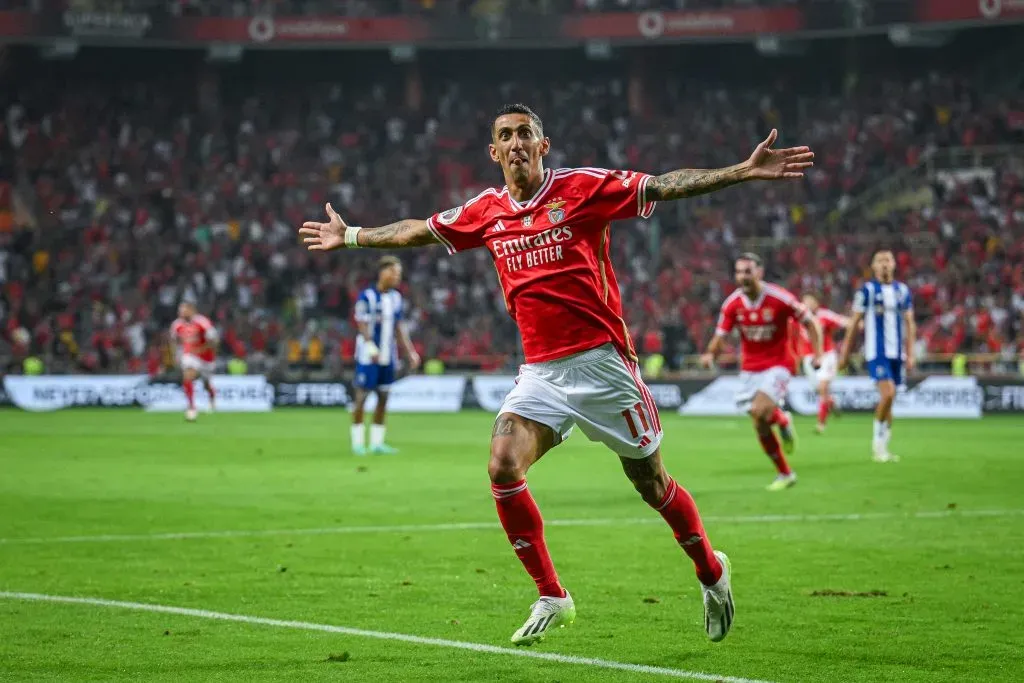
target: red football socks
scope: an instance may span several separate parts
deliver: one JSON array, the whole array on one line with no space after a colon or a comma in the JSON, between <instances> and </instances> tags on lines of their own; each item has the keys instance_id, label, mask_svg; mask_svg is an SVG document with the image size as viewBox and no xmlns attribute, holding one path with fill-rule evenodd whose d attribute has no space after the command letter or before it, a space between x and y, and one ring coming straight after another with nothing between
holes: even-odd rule
<instances>
[{"instance_id":1,"label":"red football socks","mask_svg":"<svg viewBox=\"0 0 1024 683\"><path fill-rule=\"evenodd\" d=\"M781 408L776 407L773 413L771 423L780 427L785 428L789 426L791 420Z\"/></svg>"},{"instance_id":2,"label":"red football socks","mask_svg":"<svg viewBox=\"0 0 1024 683\"><path fill-rule=\"evenodd\" d=\"M787 475L791 473L789 466L782 452L777 436L770 431L766 434L758 433L758 438L765 452L775 465L780 475Z\"/></svg>"},{"instance_id":3,"label":"red football socks","mask_svg":"<svg viewBox=\"0 0 1024 683\"><path fill-rule=\"evenodd\" d=\"M185 380L183 383L183 388L188 404L188 409L194 409L194 384L192 380Z\"/></svg>"},{"instance_id":4,"label":"red football socks","mask_svg":"<svg viewBox=\"0 0 1024 683\"><path fill-rule=\"evenodd\" d=\"M721 564L715 555L706 534L696 505L691 495L670 478L667 492L656 508L672 529L678 543L694 563L698 579L705 585L712 585L718 581L723 571Z\"/></svg>"},{"instance_id":5,"label":"red football socks","mask_svg":"<svg viewBox=\"0 0 1024 683\"><path fill-rule=\"evenodd\" d=\"M566 593L560 584L552 561L547 549L543 533L543 521L538 507L527 486L526 479L510 484L491 484L491 490L496 502L498 516L510 542L524 567L535 582L541 596L565 597Z\"/></svg>"},{"instance_id":6,"label":"red football socks","mask_svg":"<svg viewBox=\"0 0 1024 683\"><path fill-rule=\"evenodd\" d=\"M818 423L821 425L825 425L832 406L832 400L823 398L819 400L818 415Z\"/></svg>"}]
</instances>

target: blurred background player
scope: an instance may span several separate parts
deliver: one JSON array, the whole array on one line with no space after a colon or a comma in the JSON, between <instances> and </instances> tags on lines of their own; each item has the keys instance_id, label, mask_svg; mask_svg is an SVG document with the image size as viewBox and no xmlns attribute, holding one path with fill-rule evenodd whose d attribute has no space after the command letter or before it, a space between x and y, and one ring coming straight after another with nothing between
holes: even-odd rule
<instances>
[{"instance_id":1,"label":"blurred background player","mask_svg":"<svg viewBox=\"0 0 1024 683\"><path fill-rule=\"evenodd\" d=\"M796 335L797 353L801 361L804 374L815 381L819 399L816 431L820 434L824 432L829 414L838 410L837 406L830 392L830 384L837 374L838 362L834 335L840 330L844 330L849 322L849 318L821 306L815 295L807 294L802 297L803 304L818 322L822 337L822 354L820 367L814 368L814 350L806 327L802 325L794 325L794 331Z\"/></svg>"},{"instance_id":2,"label":"blurred background player","mask_svg":"<svg viewBox=\"0 0 1024 683\"><path fill-rule=\"evenodd\" d=\"M404 304L402 295L398 290L402 277L402 264L396 256L385 256L379 261L377 284L362 291L355 305L355 318L358 328L356 352L355 396L353 406L353 422L351 428L351 444L353 455L365 455L364 404L369 391L375 391L378 397L370 430L370 452L377 454L394 454L398 451L385 443L385 417L389 389L394 380L400 342L412 369L420 367L420 357L411 342L405 323L402 319Z\"/></svg>"},{"instance_id":3,"label":"blurred background player","mask_svg":"<svg viewBox=\"0 0 1024 683\"><path fill-rule=\"evenodd\" d=\"M817 322L804 305L785 289L763 281L762 261L756 254L744 253L735 261L735 278L738 288L723 302L718 323L713 337L701 359L702 364L711 368L726 336L738 326L741 342L741 380L743 387L736 397L738 405L752 417L755 430L762 447L777 469L777 476L767 488L771 491L783 490L795 484L797 477L790 467L783 452L791 455L795 448L796 436L791 417L782 407L793 371L789 330L791 320L795 320L807 329L812 349L813 367L819 367L821 359L821 333ZM778 426L782 444L771 429Z\"/></svg>"},{"instance_id":4,"label":"blurred background player","mask_svg":"<svg viewBox=\"0 0 1024 683\"><path fill-rule=\"evenodd\" d=\"M712 548L693 498L665 470L659 446L663 435L656 405L639 372L635 351L622 312L621 292L610 260L611 222L652 215L657 202L688 198L752 180L800 179L813 164L813 153L806 147L773 150L778 133L773 129L744 162L716 170L680 169L658 176L635 172L594 168L544 169L544 159L552 149L539 116L524 104L503 106L492 121L488 151L492 162L500 166L506 186L488 189L461 205L422 220L406 219L370 229L347 225L327 203L328 222L306 221L300 230L310 251L363 247L392 248L443 244L450 254L486 246L497 271L507 306L521 333L525 358L515 387L506 397L493 426L488 472L499 518L509 541L540 593L523 625L511 635L513 644L530 645L575 619L575 602L560 582L546 545L541 513L527 485L526 473L544 454L565 440L577 424L589 440L602 442L619 457L622 468L644 501L665 519L679 545L693 562L704 600L705 630L712 641L721 641L732 627L734 612L728 557Z\"/></svg>"},{"instance_id":5,"label":"blurred background player","mask_svg":"<svg viewBox=\"0 0 1024 683\"><path fill-rule=\"evenodd\" d=\"M905 374L913 371L916 330L911 291L905 283L894 280L895 260L893 253L887 249L879 249L872 256L872 269L874 278L864 283L854 295L853 314L847 325L839 363L840 370L848 365L854 335L862 322L864 333L864 356L868 373L875 380L880 398L875 413L872 444L873 458L876 462L896 462L899 458L888 451L892 427L892 409L897 390L905 386Z\"/></svg>"},{"instance_id":6,"label":"blurred background player","mask_svg":"<svg viewBox=\"0 0 1024 683\"><path fill-rule=\"evenodd\" d=\"M208 318L197 313L195 305L189 301L179 304L178 317L171 325L171 338L175 346L183 377L183 390L187 399L186 420L195 421L197 414L195 406L194 383L197 378L201 378L209 397L209 407L211 411L215 409L215 391L212 380L216 364L215 348L218 337L216 329Z\"/></svg>"}]
</instances>

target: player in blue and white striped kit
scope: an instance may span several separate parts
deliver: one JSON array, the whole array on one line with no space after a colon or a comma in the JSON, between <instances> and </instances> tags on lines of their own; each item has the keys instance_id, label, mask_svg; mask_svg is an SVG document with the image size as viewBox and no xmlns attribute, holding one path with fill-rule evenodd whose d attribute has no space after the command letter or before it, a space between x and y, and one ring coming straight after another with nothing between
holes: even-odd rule
<instances>
[{"instance_id":1,"label":"player in blue and white striped kit","mask_svg":"<svg viewBox=\"0 0 1024 683\"><path fill-rule=\"evenodd\" d=\"M891 250L881 249L875 252L872 259L873 279L866 282L855 293L852 316L846 330L839 366L843 369L848 363L853 337L862 322L864 331L864 356L869 374L876 382L881 397L875 412L873 436L873 457L876 462L891 462L899 460L888 449L892 424L892 409L897 389L905 386L905 374L913 370L916 329L911 292L905 283L894 280L895 258Z\"/></svg>"},{"instance_id":2,"label":"player in blue and white striped kit","mask_svg":"<svg viewBox=\"0 0 1024 683\"><path fill-rule=\"evenodd\" d=\"M378 267L378 281L376 286L367 288L360 294L355 306L355 318L359 332L356 344L356 357L355 392L351 433L352 453L365 456L366 450L363 421L365 400L369 392L376 391L378 399L370 431L370 452L377 454L392 454L398 452L385 443L385 414L389 388L395 378L395 371L398 360L398 346L400 342L413 370L419 366L420 358L413 346L403 319L404 303L401 294L397 289L402 277L402 265L397 257L387 256L380 260Z\"/></svg>"}]
</instances>

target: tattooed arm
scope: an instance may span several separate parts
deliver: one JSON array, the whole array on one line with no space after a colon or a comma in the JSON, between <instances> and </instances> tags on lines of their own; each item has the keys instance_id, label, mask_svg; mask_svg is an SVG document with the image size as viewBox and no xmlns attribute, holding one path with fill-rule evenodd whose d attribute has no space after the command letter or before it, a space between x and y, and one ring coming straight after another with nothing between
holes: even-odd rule
<instances>
[{"instance_id":1,"label":"tattooed arm","mask_svg":"<svg viewBox=\"0 0 1024 683\"><path fill-rule=\"evenodd\" d=\"M777 139L777 130L773 129L767 138L756 147L749 159L733 166L717 169L680 169L653 178L646 184L645 201L668 201L692 197L719 190L738 183L758 179L771 180L804 178L804 170L813 166L814 153L807 147L797 147L777 150L771 147Z\"/></svg>"},{"instance_id":2,"label":"tattooed arm","mask_svg":"<svg viewBox=\"0 0 1024 683\"><path fill-rule=\"evenodd\" d=\"M692 197L722 189L749 179L744 172L744 164L739 164L730 167L710 170L706 169L680 169L652 178L646 186L645 201L668 201Z\"/></svg>"},{"instance_id":3,"label":"tattooed arm","mask_svg":"<svg viewBox=\"0 0 1024 683\"><path fill-rule=\"evenodd\" d=\"M426 221L410 219L375 228L360 228L348 226L328 203L326 209L330 222L324 223L311 221L304 223L298 232L304 236L304 242L310 251L327 251L347 246L385 249L424 246L438 243L435 237L429 228Z\"/></svg>"}]
</instances>

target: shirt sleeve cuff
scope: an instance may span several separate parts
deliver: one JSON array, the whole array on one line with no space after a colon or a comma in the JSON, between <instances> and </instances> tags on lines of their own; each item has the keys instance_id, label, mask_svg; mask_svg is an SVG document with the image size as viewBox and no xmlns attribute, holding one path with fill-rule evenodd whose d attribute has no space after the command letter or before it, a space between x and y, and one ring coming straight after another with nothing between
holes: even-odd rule
<instances>
[{"instance_id":1,"label":"shirt sleeve cuff","mask_svg":"<svg viewBox=\"0 0 1024 683\"><path fill-rule=\"evenodd\" d=\"M455 254L457 251L452 243L442 235L434 223L433 217L429 217L426 222L428 228L438 242L442 244L445 247L449 254Z\"/></svg>"}]
</instances>

